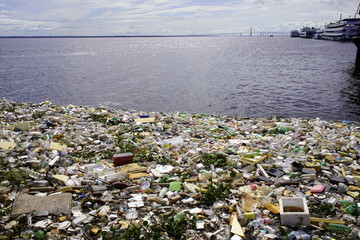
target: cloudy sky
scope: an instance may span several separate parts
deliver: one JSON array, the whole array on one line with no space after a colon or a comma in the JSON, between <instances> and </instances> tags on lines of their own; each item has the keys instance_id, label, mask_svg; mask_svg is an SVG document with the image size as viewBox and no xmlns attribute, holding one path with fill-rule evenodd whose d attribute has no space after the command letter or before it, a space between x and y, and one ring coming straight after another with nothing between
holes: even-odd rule
<instances>
[{"instance_id":1,"label":"cloudy sky","mask_svg":"<svg viewBox=\"0 0 360 240\"><path fill-rule=\"evenodd\" d=\"M52 35L115 35L184 34L223 33L248 32L251 26L254 31L287 31L305 26L319 26L339 19L341 13L343 17L354 16L360 1L356 0L0 0L0 36L19 35L41 35L45 36Z\"/></svg>"}]
</instances>

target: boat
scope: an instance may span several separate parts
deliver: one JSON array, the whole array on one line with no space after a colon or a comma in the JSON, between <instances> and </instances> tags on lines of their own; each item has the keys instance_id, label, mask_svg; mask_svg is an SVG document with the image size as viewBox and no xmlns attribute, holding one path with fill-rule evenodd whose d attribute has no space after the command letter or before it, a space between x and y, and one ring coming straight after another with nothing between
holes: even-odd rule
<instances>
[{"instance_id":1,"label":"boat","mask_svg":"<svg viewBox=\"0 0 360 240\"><path fill-rule=\"evenodd\" d=\"M322 39L328 40L341 41L348 41L352 39L352 37L353 37L360 34L360 18L356 18L357 13L358 14L360 15L360 3L357 10L353 18L351 18L341 19L334 23L330 23L326 25L325 26L324 32L322 36Z\"/></svg>"},{"instance_id":2,"label":"boat","mask_svg":"<svg viewBox=\"0 0 360 240\"><path fill-rule=\"evenodd\" d=\"M313 37L315 39L319 39L317 40L322 39L324 33L324 29L318 29Z\"/></svg>"},{"instance_id":3,"label":"boat","mask_svg":"<svg viewBox=\"0 0 360 240\"><path fill-rule=\"evenodd\" d=\"M290 37L300 37L300 34L298 30L294 30L290 31Z\"/></svg>"},{"instance_id":4,"label":"boat","mask_svg":"<svg viewBox=\"0 0 360 240\"><path fill-rule=\"evenodd\" d=\"M300 33L300 37L305 38L313 38L315 34L317 29L316 29L313 27L303 27L302 29L301 27Z\"/></svg>"},{"instance_id":5,"label":"boat","mask_svg":"<svg viewBox=\"0 0 360 240\"><path fill-rule=\"evenodd\" d=\"M348 19L343 19L338 21L335 23L331 23L326 25L322 38L323 39L327 40L344 41L348 41L352 39L352 37L356 36L356 35L360 34L360 18L346 18Z\"/></svg>"}]
</instances>

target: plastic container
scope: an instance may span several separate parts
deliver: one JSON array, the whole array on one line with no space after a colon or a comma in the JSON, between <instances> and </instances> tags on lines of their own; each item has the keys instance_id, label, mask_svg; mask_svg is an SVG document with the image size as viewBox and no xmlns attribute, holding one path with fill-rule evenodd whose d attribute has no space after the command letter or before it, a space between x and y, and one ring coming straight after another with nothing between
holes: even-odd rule
<instances>
[{"instance_id":1,"label":"plastic container","mask_svg":"<svg viewBox=\"0 0 360 240\"><path fill-rule=\"evenodd\" d=\"M301 197L282 197L279 199L280 209L281 225L288 225L293 226L291 225L302 226L309 226L310 224L310 220L309 211L307 206L306 199Z\"/></svg>"}]
</instances>

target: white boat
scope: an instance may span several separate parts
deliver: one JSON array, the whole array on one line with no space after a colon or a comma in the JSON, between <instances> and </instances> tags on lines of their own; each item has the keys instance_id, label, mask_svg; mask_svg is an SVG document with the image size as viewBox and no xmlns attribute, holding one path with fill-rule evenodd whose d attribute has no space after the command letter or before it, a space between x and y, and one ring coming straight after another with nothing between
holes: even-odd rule
<instances>
[{"instance_id":1,"label":"white boat","mask_svg":"<svg viewBox=\"0 0 360 240\"><path fill-rule=\"evenodd\" d=\"M319 29L317 30L316 31L316 32L313 38L316 39L322 39L324 32L324 30L323 29Z\"/></svg>"},{"instance_id":2,"label":"white boat","mask_svg":"<svg viewBox=\"0 0 360 240\"><path fill-rule=\"evenodd\" d=\"M318 30L313 27L303 27L300 31L300 37L305 38L313 38L316 33L316 30Z\"/></svg>"},{"instance_id":3,"label":"white boat","mask_svg":"<svg viewBox=\"0 0 360 240\"><path fill-rule=\"evenodd\" d=\"M353 37L360 34L360 18L356 18L356 14L360 14L360 3L356 13L355 14L354 18L351 18L341 19L335 23L332 23L325 25L324 33L322 35L322 39L328 40L343 41L348 41L352 39L352 37Z\"/></svg>"},{"instance_id":4,"label":"white boat","mask_svg":"<svg viewBox=\"0 0 360 240\"><path fill-rule=\"evenodd\" d=\"M331 23L326 25L325 28L322 38L323 39L327 40L346 41L351 40L353 36L360 34L360 18L349 18L341 20L340 20L335 23Z\"/></svg>"}]
</instances>

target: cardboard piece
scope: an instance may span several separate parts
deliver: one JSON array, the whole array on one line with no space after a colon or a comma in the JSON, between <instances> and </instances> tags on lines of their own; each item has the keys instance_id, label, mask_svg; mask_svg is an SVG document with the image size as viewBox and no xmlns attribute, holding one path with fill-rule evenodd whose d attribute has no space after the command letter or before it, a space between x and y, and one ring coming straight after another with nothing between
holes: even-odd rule
<instances>
[{"instance_id":1,"label":"cardboard piece","mask_svg":"<svg viewBox=\"0 0 360 240\"><path fill-rule=\"evenodd\" d=\"M18 195L15 201L12 209L11 216L14 217L18 216L22 214L30 213L37 210L41 210L46 211L50 214L58 215L63 214L67 215L71 214L72 202L72 193L66 193L47 196L35 196L24 193Z\"/></svg>"},{"instance_id":2,"label":"cardboard piece","mask_svg":"<svg viewBox=\"0 0 360 240\"><path fill-rule=\"evenodd\" d=\"M64 175L52 175L53 178L59 181L64 184L66 183L66 181L70 178L68 176Z\"/></svg>"},{"instance_id":3,"label":"cardboard piece","mask_svg":"<svg viewBox=\"0 0 360 240\"><path fill-rule=\"evenodd\" d=\"M239 222L237 218L237 214L235 213L233 213L230 219L231 231L231 233L235 234L243 238L245 238L245 235Z\"/></svg>"},{"instance_id":4,"label":"cardboard piece","mask_svg":"<svg viewBox=\"0 0 360 240\"><path fill-rule=\"evenodd\" d=\"M67 149L67 145L59 143L60 142L51 142L50 145L49 149L50 148L52 150L60 151L65 150Z\"/></svg>"},{"instance_id":5,"label":"cardboard piece","mask_svg":"<svg viewBox=\"0 0 360 240\"><path fill-rule=\"evenodd\" d=\"M0 148L4 150L6 150L13 149L16 145L16 143L14 142L0 142Z\"/></svg>"},{"instance_id":6,"label":"cardboard piece","mask_svg":"<svg viewBox=\"0 0 360 240\"><path fill-rule=\"evenodd\" d=\"M132 173L134 174L129 174L128 177L130 179L134 179L144 177L148 177L148 174L146 173Z\"/></svg>"},{"instance_id":7,"label":"cardboard piece","mask_svg":"<svg viewBox=\"0 0 360 240\"><path fill-rule=\"evenodd\" d=\"M148 117L150 118L141 118L135 119L133 120L137 123L151 123L155 122L155 117L150 117L152 118Z\"/></svg>"},{"instance_id":8,"label":"cardboard piece","mask_svg":"<svg viewBox=\"0 0 360 240\"><path fill-rule=\"evenodd\" d=\"M129 164L122 166L121 165L120 172L125 173L133 173L146 172L148 168L146 167L142 167L138 165L140 164L134 163L130 164Z\"/></svg>"},{"instance_id":9,"label":"cardboard piece","mask_svg":"<svg viewBox=\"0 0 360 240\"><path fill-rule=\"evenodd\" d=\"M20 130L25 131L31 129L30 122L26 121L28 122L24 122L16 124L6 126L6 129L11 130Z\"/></svg>"}]
</instances>

